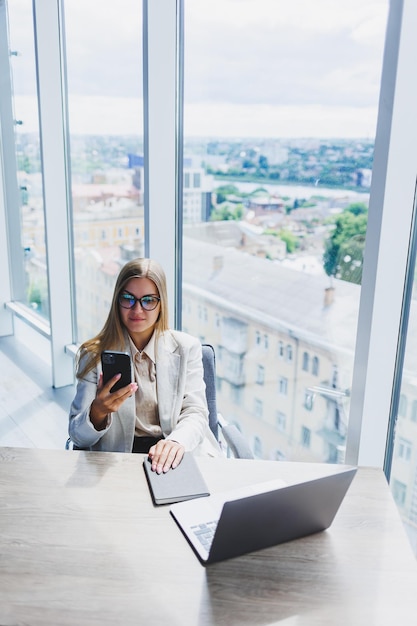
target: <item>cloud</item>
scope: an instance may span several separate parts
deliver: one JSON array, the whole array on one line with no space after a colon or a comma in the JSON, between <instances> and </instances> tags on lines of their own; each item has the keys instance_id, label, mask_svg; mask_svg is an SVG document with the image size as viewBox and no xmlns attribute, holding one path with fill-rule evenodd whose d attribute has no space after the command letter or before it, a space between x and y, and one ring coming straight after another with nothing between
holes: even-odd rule
<instances>
[{"instance_id":1,"label":"cloud","mask_svg":"<svg viewBox=\"0 0 417 626\"><path fill-rule=\"evenodd\" d=\"M68 83L69 89L73 94L113 97L142 97L142 3L135 0L119 0L103 4L101 0L65 1L65 21ZM19 52L18 57L12 58L14 90L19 95L36 93L36 71L32 13L28 0L9 0L8 5L11 48Z\"/></svg>"},{"instance_id":2,"label":"cloud","mask_svg":"<svg viewBox=\"0 0 417 626\"><path fill-rule=\"evenodd\" d=\"M279 0L262 0L255 3L247 0L214 0L210 3L194 0L189 6L193 17L186 22L185 59L186 95L190 102L213 100L217 102L287 105L312 104L339 104L343 106L375 106L378 100L388 0L368 3L355 0L345 3L326 0L283 2ZM349 81L353 77L353 82L349 87Z\"/></svg>"},{"instance_id":3,"label":"cloud","mask_svg":"<svg viewBox=\"0 0 417 626\"><path fill-rule=\"evenodd\" d=\"M65 18L68 82L69 89L73 94L129 98L141 97L142 93L142 2L128 0L120 0L104 3L93 0L85 0L81 2L65 2Z\"/></svg>"},{"instance_id":4,"label":"cloud","mask_svg":"<svg viewBox=\"0 0 417 626\"><path fill-rule=\"evenodd\" d=\"M220 24L224 24L229 31L259 29L275 31L279 29L304 33L311 32L317 35L327 32L333 32L347 28L352 31L362 24L366 24L377 21L380 25L385 23L389 0L321 0L256 0L192 0L185 3L186 11L186 18L194 29L202 25L208 30Z\"/></svg>"},{"instance_id":5,"label":"cloud","mask_svg":"<svg viewBox=\"0 0 417 626\"><path fill-rule=\"evenodd\" d=\"M323 137L368 138L372 139L375 135L377 112L375 107L345 107L325 105L291 106L279 106L256 104L206 103L185 104L184 133L186 137ZM118 98L94 96L72 96L69 100L69 121L71 134L143 135L143 101L136 98ZM31 96L17 96L16 101L17 117L25 122L17 132L38 132L38 124L36 99Z\"/></svg>"},{"instance_id":6,"label":"cloud","mask_svg":"<svg viewBox=\"0 0 417 626\"><path fill-rule=\"evenodd\" d=\"M375 137L377 113L376 107L363 107L359 109L355 107L322 105L288 106L259 105L255 104L239 105L224 103L205 103L186 105L185 112L184 136L189 137L239 137L243 138L256 137L281 138L285 137L350 138L366 138L371 140Z\"/></svg>"},{"instance_id":7,"label":"cloud","mask_svg":"<svg viewBox=\"0 0 417 626\"><path fill-rule=\"evenodd\" d=\"M192 135L213 134L265 136L320 136L342 136L342 129L350 136L372 136L375 130L385 31L389 0L185 0L185 127ZM71 120L72 132L125 132L127 128L141 129L142 118L138 126L138 112L142 110L142 63L141 3L136 0L120 0L116 3L107 3L104 11L102 0L67 1L65 11ZM29 118L24 120L26 129L35 122L33 98L36 93L34 50L31 34L32 18L25 0L9 1L12 47L22 50L22 56L13 60L16 106L25 110Z\"/></svg>"},{"instance_id":8,"label":"cloud","mask_svg":"<svg viewBox=\"0 0 417 626\"><path fill-rule=\"evenodd\" d=\"M143 101L138 98L111 97L105 96L69 96L69 125L71 134L97 134L120 135L134 135L143 136ZM19 119L23 120L23 125L18 128L18 132L38 132L39 128L36 99L32 96L18 96L14 99Z\"/></svg>"}]
</instances>

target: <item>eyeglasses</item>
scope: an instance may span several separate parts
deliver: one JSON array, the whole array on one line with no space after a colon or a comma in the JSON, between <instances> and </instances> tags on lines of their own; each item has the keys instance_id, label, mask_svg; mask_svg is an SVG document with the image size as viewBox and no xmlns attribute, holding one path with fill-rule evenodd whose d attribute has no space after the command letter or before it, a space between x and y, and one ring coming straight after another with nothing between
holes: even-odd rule
<instances>
[{"instance_id":1,"label":"eyeglasses","mask_svg":"<svg viewBox=\"0 0 417 626\"><path fill-rule=\"evenodd\" d=\"M128 293L121 293L118 298L118 302L122 308L131 309L138 303L140 304L141 308L147 311L151 311L155 309L160 301L159 297L151 295L147 295L137 298L132 294Z\"/></svg>"}]
</instances>

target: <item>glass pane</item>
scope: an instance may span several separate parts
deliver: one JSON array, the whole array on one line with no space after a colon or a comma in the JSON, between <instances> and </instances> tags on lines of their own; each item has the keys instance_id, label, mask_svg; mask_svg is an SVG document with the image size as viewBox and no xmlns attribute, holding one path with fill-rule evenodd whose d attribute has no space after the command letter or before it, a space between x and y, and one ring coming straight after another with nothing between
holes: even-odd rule
<instances>
[{"instance_id":1,"label":"glass pane","mask_svg":"<svg viewBox=\"0 0 417 626\"><path fill-rule=\"evenodd\" d=\"M364 248L388 1L339 3L277 0L186 0L185 5L185 81L184 164L183 329L214 345L217 357L218 407L226 420L238 426L259 458L335 462L344 462Z\"/></svg>"},{"instance_id":2,"label":"glass pane","mask_svg":"<svg viewBox=\"0 0 417 626\"><path fill-rule=\"evenodd\" d=\"M81 342L95 335L101 328L109 309L115 279L122 264L133 256L143 256L144 232L143 203L143 127L142 104L142 3L135 0L122 0L116 3L107 3L105 12L95 0L86 0L81 3L66 2L65 9L72 182L72 190L78 341Z\"/></svg>"},{"instance_id":3,"label":"glass pane","mask_svg":"<svg viewBox=\"0 0 417 626\"><path fill-rule=\"evenodd\" d=\"M9 29L11 49L14 117L16 121L15 126L16 152L18 176L18 182L20 189L20 205L22 236L22 242L25 252L26 298L25 303L43 317L49 319L49 306L45 238L42 174L41 165L36 72L32 4L31 0L18 0L8 3Z\"/></svg>"},{"instance_id":4,"label":"glass pane","mask_svg":"<svg viewBox=\"0 0 417 626\"><path fill-rule=\"evenodd\" d=\"M414 274L410 277L413 282L403 367L397 413L395 417L395 435L390 480L391 491L398 507L414 551L417 556L417 400L416 358L417 350L417 291L415 267L411 269Z\"/></svg>"}]
</instances>

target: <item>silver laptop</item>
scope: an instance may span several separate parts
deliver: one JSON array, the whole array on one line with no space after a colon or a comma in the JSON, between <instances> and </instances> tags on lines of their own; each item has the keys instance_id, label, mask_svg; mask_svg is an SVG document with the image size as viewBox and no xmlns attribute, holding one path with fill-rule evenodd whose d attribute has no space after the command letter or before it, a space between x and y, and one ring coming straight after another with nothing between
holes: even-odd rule
<instances>
[{"instance_id":1,"label":"silver laptop","mask_svg":"<svg viewBox=\"0 0 417 626\"><path fill-rule=\"evenodd\" d=\"M175 504L170 507L171 513L200 560L204 564L213 563L262 549L322 531L330 526L356 473L356 468L349 466L338 466L337 470L329 475L293 485L287 485L281 480L269 481L248 487Z\"/></svg>"}]
</instances>

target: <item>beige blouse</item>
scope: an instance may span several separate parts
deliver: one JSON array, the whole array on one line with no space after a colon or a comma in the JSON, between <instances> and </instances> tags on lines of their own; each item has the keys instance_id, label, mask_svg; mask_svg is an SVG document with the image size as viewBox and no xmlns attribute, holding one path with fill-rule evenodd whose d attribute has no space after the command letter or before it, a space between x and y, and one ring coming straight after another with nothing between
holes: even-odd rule
<instances>
[{"instance_id":1,"label":"beige blouse","mask_svg":"<svg viewBox=\"0 0 417 626\"><path fill-rule=\"evenodd\" d=\"M139 385L135 395L136 410L135 431L135 436L148 436L157 437L162 433L159 421L156 386L155 343L155 332L148 343L142 351L138 350L131 339L129 339L135 382Z\"/></svg>"}]
</instances>

